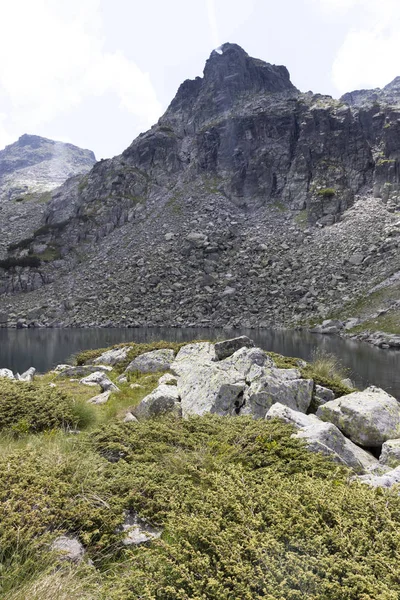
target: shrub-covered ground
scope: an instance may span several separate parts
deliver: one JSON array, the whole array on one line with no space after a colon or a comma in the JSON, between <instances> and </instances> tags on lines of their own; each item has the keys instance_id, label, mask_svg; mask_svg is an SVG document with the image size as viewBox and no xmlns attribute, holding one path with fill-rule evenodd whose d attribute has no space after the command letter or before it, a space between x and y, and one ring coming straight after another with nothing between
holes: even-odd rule
<instances>
[{"instance_id":1,"label":"shrub-covered ground","mask_svg":"<svg viewBox=\"0 0 400 600\"><path fill-rule=\"evenodd\" d=\"M144 389L123 388L121 394L111 398L111 406L92 407L96 416L86 421L80 435L71 435L56 422L38 434L18 431L7 437L11 424L4 428L0 451L0 597L9 600L132 600L136 599L193 600L396 600L400 597L400 499L396 492L376 490L351 480L349 472L320 455L309 453L300 441L291 439L292 428L279 422L255 421L247 417L232 418L209 415L182 420L171 417L137 423L122 423L119 417L122 408L137 402L156 383L157 377L131 375ZM164 531L161 538L148 546L124 547L120 528L126 511L133 511ZM51 541L62 533L78 537L86 549L85 562L79 565L58 564L50 549ZM77 384L55 379L57 388L48 388L77 403L88 393ZM0 394L13 385L25 390L44 389L55 376L47 375L35 385L0 382ZM47 403L46 395L40 395L43 408ZM50 415L53 399L51 395L48 405Z\"/></svg>"}]
</instances>

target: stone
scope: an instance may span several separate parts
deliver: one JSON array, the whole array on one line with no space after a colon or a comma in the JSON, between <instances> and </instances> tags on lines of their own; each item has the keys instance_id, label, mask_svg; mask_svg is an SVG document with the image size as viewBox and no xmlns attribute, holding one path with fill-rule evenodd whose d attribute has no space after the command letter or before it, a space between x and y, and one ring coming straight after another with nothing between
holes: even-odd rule
<instances>
[{"instance_id":1,"label":"stone","mask_svg":"<svg viewBox=\"0 0 400 600\"><path fill-rule=\"evenodd\" d=\"M104 372L100 371L95 371L97 372L92 373L86 377L82 378L79 383L90 386L94 386L99 385L104 393L108 391L113 392L120 392L119 388L106 376Z\"/></svg>"},{"instance_id":2,"label":"stone","mask_svg":"<svg viewBox=\"0 0 400 600\"><path fill-rule=\"evenodd\" d=\"M225 416L239 414L243 403L243 397L246 386L243 376L234 369L226 370L217 363L209 362L210 363L192 362L190 368L182 369L176 386L181 400L183 418L194 414L201 415L208 413L212 413Z\"/></svg>"},{"instance_id":3,"label":"stone","mask_svg":"<svg viewBox=\"0 0 400 600\"><path fill-rule=\"evenodd\" d=\"M383 390L373 386L361 392L355 392L326 403L318 408L317 415L321 420L333 423L348 437L355 443L365 447L380 447L385 441L400 437L400 405L398 401Z\"/></svg>"},{"instance_id":4,"label":"stone","mask_svg":"<svg viewBox=\"0 0 400 600\"><path fill-rule=\"evenodd\" d=\"M126 546L136 546L150 542L161 537L162 533L162 529L151 526L146 520L142 519L135 513L126 513L124 522L121 528L122 531L126 534L123 540L123 544Z\"/></svg>"},{"instance_id":5,"label":"stone","mask_svg":"<svg viewBox=\"0 0 400 600\"><path fill-rule=\"evenodd\" d=\"M17 374L16 378L21 381L31 382L33 381L35 376L36 370L34 367L31 367L21 375Z\"/></svg>"},{"instance_id":6,"label":"stone","mask_svg":"<svg viewBox=\"0 0 400 600\"><path fill-rule=\"evenodd\" d=\"M159 386L160 385L165 384L172 385L176 385L178 380L176 376L175 376L170 373L166 373L160 377L158 381Z\"/></svg>"},{"instance_id":7,"label":"stone","mask_svg":"<svg viewBox=\"0 0 400 600\"><path fill-rule=\"evenodd\" d=\"M109 365L113 366L120 363L125 361L127 357L130 347L123 347L121 348L117 348L106 351L97 358L93 360L93 364L98 365L98 364L105 365Z\"/></svg>"},{"instance_id":8,"label":"stone","mask_svg":"<svg viewBox=\"0 0 400 600\"><path fill-rule=\"evenodd\" d=\"M128 422L138 422L138 420L131 412L127 412L123 420L123 422L127 423Z\"/></svg>"},{"instance_id":9,"label":"stone","mask_svg":"<svg viewBox=\"0 0 400 600\"><path fill-rule=\"evenodd\" d=\"M335 399L335 393L330 389L316 384L314 392L313 403L316 408L326 403Z\"/></svg>"},{"instance_id":10,"label":"stone","mask_svg":"<svg viewBox=\"0 0 400 600\"><path fill-rule=\"evenodd\" d=\"M238 350L242 348L247 348L254 347L254 342L246 336L242 336L234 338L215 343L214 347L216 356L218 360L222 360L232 355Z\"/></svg>"},{"instance_id":11,"label":"stone","mask_svg":"<svg viewBox=\"0 0 400 600\"><path fill-rule=\"evenodd\" d=\"M400 465L400 439L396 439L392 440L389 440L383 443L381 453L379 459L380 464L384 466L392 469Z\"/></svg>"},{"instance_id":12,"label":"stone","mask_svg":"<svg viewBox=\"0 0 400 600\"><path fill-rule=\"evenodd\" d=\"M105 404L108 400L110 396L111 392L112 391L105 391L100 394L93 397L86 402L97 405Z\"/></svg>"},{"instance_id":13,"label":"stone","mask_svg":"<svg viewBox=\"0 0 400 600\"><path fill-rule=\"evenodd\" d=\"M252 415L258 418L264 418L267 412L273 405L278 402L304 414L311 405L314 381L300 378L300 373L294 369L279 369L273 368L268 370L261 370L258 377L254 378L244 393L245 405L244 413Z\"/></svg>"},{"instance_id":14,"label":"stone","mask_svg":"<svg viewBox=\"0 0 400 600\"><path fill-rule=\"evenodd\" d=\"M7 323L8 321L8 313L4 311L0 310L0 323L3 324Z\"/></svg>"},{"instance_id":15,"label":"stone","mask_svg":"<svg viewBox=\"0 0 400 600\"><path fill-rule=\"evenodd\" d=\"M126 375L122 374L118 376L116 380L119 383L127 383L128 381L128 379Z\"/></svg>"},{"instance_id":16,"label":"stone","mask_svg":"<svg viewBox=\"0 0 400 600\"><path fill-rule=\"evenodd\" d=\"M180 396L176 386L166 385L160 385L143 399L139 404L139 405L131 409L132 414L140 421L148 418L157 417L167 413L174 413L181 417Z\"/></svg>"},{"instance_id":17,"label":"stone","mask_svg":"<svg viewBox=\"0 0 400 600\"><path fill-rule=\"evenodd\" d=\"M59 558L76 564L81 562L83 560L85 552L84 548L77 538L64 535L55 539L51 545L51 550L59 554Z\"/></svg>"},{"instance_id":18,"label":"stone","mask_svg":"<svg viewBox=\"0 0 400 600\"><path fill-rule=\"evenodd\" d=\"M9 369L5 368L1 369L0 370L0 377L2 377L10 379L15 379L13 372Z\"/></svg>"},{"instance_id":19,"label":"stone","mask_svg":"<svg viewBox=\"0 0 400 600\"><path fill-rule=\"evenodd\" d=\"M365 256L363 253L357 252L353 254L352 254L349 259L349 263L355 266L360 266L364 260Z\"/></svg>"},{"instance_id":20,"label":"stone","mask_svg":"<svg viewBox=\"0 0 400 600\"><path fill-rule=\"evenodd\" d=\"M125 372L133 372L137 371L143 373L148 373L168 370L174 360L174 351L170 349L159 349L161 350L156 350L142 354L135 358L128 366Z\"/></svg>"},{"instance_id":21,"label":"stone","mask_svg":"<svg viewBox=\"0 0 400 600\"><path fill-rule=\"evenodd\" d=\"M400 484L400 465L394 469L382 475L368 474L359 477L358 480L362 483L367 484L373 487L389 488L396 484Z\"/></svg>"},{"instance_id":22,"label":"stone","mask_svg":"<svg viewBox=\"0 0 400 600\"><path fill-rule=\"evenodd\" d=\"M376 468L378 462L376 458L366 451L360 448L345 437L336 426L330 423L326 423L322 421L315 415L307 415L291 409L281 404L274 404L267 413L266 419L279 418L296 427L299 431L291 436L294 438L304 440L309 450L315 452L320 452L330 457L336 462L353 469L358 473L363 473L368 470Z\"/></svg>"},{"instance_id":23,"label":"stone","mask_svg":"<svg viewBox=\"0 0 400 600\"><path fill-rule=\"evenodd\" d=\"M55 370L58 373L58 377L62 378L66 377L81 378L100 371L107 372L112 369L111 367L99 365L94 366L92 365L83 365L79 366L63 365L58 365Z\"/></svg>"}]
</instances>

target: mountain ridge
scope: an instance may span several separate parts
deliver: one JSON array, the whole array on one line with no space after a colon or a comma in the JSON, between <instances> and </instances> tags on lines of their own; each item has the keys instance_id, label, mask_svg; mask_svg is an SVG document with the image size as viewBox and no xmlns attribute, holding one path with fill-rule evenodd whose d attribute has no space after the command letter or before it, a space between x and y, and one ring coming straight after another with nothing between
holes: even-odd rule
<instances>
[{"instance_id":1,"label":"mountain ridge","mask_svg":"<svg viewBox=\"0 0 400 600\"><path fill-rule=\"evenodd\" d=\"M16 240L4 257L6 267L0 277L1 308L7 313L38 323L75 326L85 324L191 324L269 326L320 318L351 303L398 270L396 213L399 207L400 95L395 106L396 83L379 100L366 100L360 106L317 94L299 92L291 83L287 69L252 58L236 44L225 44L206 61L203 78L185 81L156 125L141 135L119 156L95 164L90 173L68 181L54 192L45 207L42 222L29 242ZM41 260L42 253L56 258L29 269L17 263L27 254ZM42 306L51 289L54 299L50 306Z\"/></svg>"}]
</instances>

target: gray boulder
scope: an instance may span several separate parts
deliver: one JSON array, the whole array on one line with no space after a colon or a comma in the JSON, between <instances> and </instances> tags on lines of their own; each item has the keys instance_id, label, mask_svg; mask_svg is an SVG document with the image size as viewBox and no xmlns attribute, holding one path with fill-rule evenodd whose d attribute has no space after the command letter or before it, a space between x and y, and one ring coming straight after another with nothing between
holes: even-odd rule
<instances>
[{"instance_id":1,"label":"gray boulder","mask_svg":"<svg viewBox=\"0 0 400 600\"><path fill-rule=\"evenodd\" d=\"M66 377L75 378L81 377L81 378L100 371L107 372L111 371L113 368L105 365L95 365L97 366L89 365L74 366L68 365L58 365L54 371L58 372L58 377L62 378Z\"/></svg>"},{"instance_id":2,"label":"gray boulder","mask_svg":"<svg viewBox=\"0 0 400 600\"><path fill-rule=\"evenodd\" d=\"M143 373L148 373L168 370L174 360L174 351L170 349L161 349L145 353L137 357L130 363L126 369L126 372L137 371Z\"/></svg>"},{"instance_id":3,"label":"gray boulder","mask_svg":"<svg viewBox=\"0 0 400 600\"><path fill-rule=\"evenodd\" d=\"M330 389L316 384L315 386L313 402L316 408L326 403L335 399L335 393Z\"/></svg>"},{"instance_id":4,"label":"gray boulder","mask_svg":"<svg viewBox=\"0 0 400 600\"><path fill-rule=\"evenodd\" d=\"M61 556L59 556L60 559L75 563L78 563L82 561L84 556L85 551L83 545L75 538L62 535L52 542L51 549Z\"/></svg>"},{"instance_id":5,"label":"gray boulder","mask_svg":"<svg viewBox=\"0 0 400 600\"><path fill-rule=\"evenodd\" d=\"M180 397L176 386L169 385L160 385L142 400L135 408L131 409L132 414L139 420L142 420L153 417L157 417L167 413L175 413L177 416L181 416L181 410Z\"/></svg>"},{"instance_id":6,"label":"gray boulder","mask_svg":"<svg viewBox=\"0 0 400 600\"><path fill-rule=\"evenodd\" d=\"M344 465L353 469L358 473L363 473L368 470L376 468L379 461L369 453L355 445L342 434L338 428L330 423L323 422L314 415L307 415L300 413L280 404L276 404L268 411L266 419L280 418L296 427L299 431L291 436L294 438L304 440L309 450L315 452L320 452L330 457L337 463Z\"/></svg>"},{"instance_id":7,"label":"gray boulder","mask_svg":"<svg viewBox=\"0 0 400 600\"><path fill-rule=\"evenodd\" d=\"M17 374L16 378L21 381L30 382L32 382L33 381L35 376L36 370L34 367L31 367L21 375Z\"/></svg>"},{"instance_id":8,"label":"gray boulder","mask_svg":"<svg viewBox=\"0 0 400 600\"><path fill-rule=\"evenodd\" d=\"M380 464L384 466L392 469L400 465L400 439L395 439L386 441L382 446L382 450L379 459Z\"/></svg>"},{"instance_id":9,"label":"gray boulder","mask_svg":"<svg viewBox=\"0 0 400 600\"><path fill-rule=\"evenodd\" d=\"M97 371L81 379L79 383L90 386L94 386L99 385L104 393L108 391L115 392L120 392L119 388L106 376L104 372L100 371Z\"/></svg>"},{"instance_id":10,"label":"gray boulder","mask_svg":"<svg viewBox=\"0 0 400 600\"><path fill-rule=\"evenodd\" d=\"M257 418L264 418L271 406L278 402L294 410L305 413L311 404L313 389L313 380L300 379L300 373L295 369L280 369L273 368L269 369L260 369L259 376L254 378L246 390L244 395L245 405L244 413L253 415Z\"/></svg>"},{"instance_id":11,"label":"gray boulder","mask_svg":"<svg viewBox=\"0 0 400 600\"><path fill-rule=\"evenodd\" d=\"M386 440L400 438L400 403L382 389L371 386L362 392L355 392L326 403L318 408L317 415L324 421L328 421L334 424L348 437L357 444L367 447L380 447Z\"/></svg>"},{"instance_id":12,"label":"gray boulder","mask_svg":"<svg viewBox=\"0 0 400 600\"><path fill-rule=\"evenodd\" d=\"M160 385L164 384L171 385L176 385L177 383L177 377L173 375L170 373L166 373L160 377L158 381L159 386Z\"/></svg>"},{"instance_id":13,"label":"gray boulder","mask_svg":"<svg viewBox=\"0 0 400 600\"><path fill-rule=\"evenodd\" d=\"M246 385L244 378L236 369L225 369L217 363L203 363L193 362L190 368L182 370L177 385L178 392L181 398L183 416L185 417L193 414L202 415L206 413L213 413L221 415L238 415L243 404L243 396Z\"/></svg>"},{"instance_id":14,"label":"gray boulder","mask_svg":"<svg viewBox=\"0 0 400 600\"><path fill-rule=\"evenodd\" d=\"M113 366L122 362L127 359L127 355L130 349L129 347L118 348L109 350L105 352L100 356L94 360L93 359L93 364L109 365Z\"/></svg>"},{"instance_id":15,"label":"gray boulder","mask_svg":"<svg viewBox=\"0 0 400 600\"><path fill-rule=\"evenodd\" d=\"M9 369L5 368L1 369L0 370L0 377L2 377L10 379L15 379L13 372Z\"/></svg>"},{"instance_id":16,"label":"gray boulder","mask_svg":"<svg viewBox=\"0 0 400 600\"><path fill-rule=\"evenodd\" d=\"M93 404L98 405L105 404L108 400L110 396L111 392L112 391L106 391L89 399L87 402Z\"/></svg>"},{"instance_id":17,"label":"gray boulder","mask_svg":"<svg viewBox=\"0 0 400 600\"><path fill-rule=\"evenodd\" d=\"M249 348L254 347L254 342L246 336L241 336L235 338L222 341L215 344L215 352L218 360L222 360L232 355L238 350L242 348Z\"/></svg>"}]
</instances>

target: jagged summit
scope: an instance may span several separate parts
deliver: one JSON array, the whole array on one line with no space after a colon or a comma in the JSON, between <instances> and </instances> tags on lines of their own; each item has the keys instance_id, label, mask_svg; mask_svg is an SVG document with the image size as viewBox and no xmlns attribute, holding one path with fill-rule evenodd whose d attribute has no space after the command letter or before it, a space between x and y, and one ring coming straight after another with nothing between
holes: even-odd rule
<instances>
[{"instance_id":1,"label":"jagged summit","mask_svg":"<svg viewBox=\"0 0 400 600\"><path fill-rule=\"evenodd\" d=\"M354 90L343 95L340 100L352 106L361 106L377 102L383 102L387 104L400 104L400 76L396 76L392 81L382 88Z\"/></svg>"},{"instance_id":2,"label":"jagged summit","mask_svg":"<svg viewBox=\"0 0 400 600\"><path fill-rule=\"evenodd\" d=\"M260 94L271 94L275 93L297 95L299 92L291 82L289 73L286 67L273 65L259 59L251 57L238 44L226 43L217 49L213 50L209 58L206 62L202 77L184 81L179 88L177 93L160 122L177 125L177 119L191 122L194 117L195 124L200 124L212 116L231 110L233 106L245 98L249 99L253 96Z\"/></svg>"}]
</instances>

